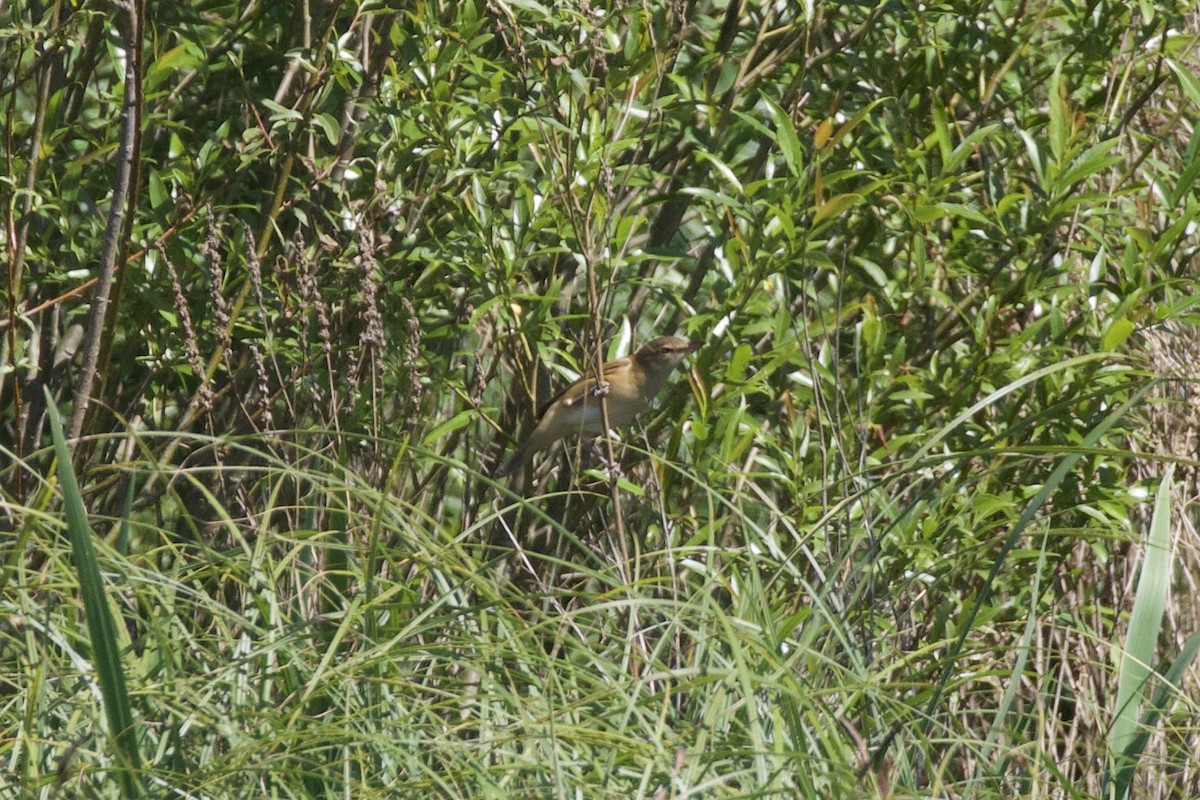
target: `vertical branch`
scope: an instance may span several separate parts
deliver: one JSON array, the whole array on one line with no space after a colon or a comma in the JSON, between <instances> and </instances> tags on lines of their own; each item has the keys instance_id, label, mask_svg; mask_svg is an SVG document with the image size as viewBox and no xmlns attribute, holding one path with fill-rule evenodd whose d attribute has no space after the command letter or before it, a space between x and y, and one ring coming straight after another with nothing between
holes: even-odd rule
<instances>
[{"instance_id":1,"label":"vertical branch","mask_svg":"<svg viewBox=\"0 0 1200 800\"><path fill-rule=\"evenodd\" d=\"M130 0L124 8L128 16L125 32L126 55L121 137L111 205L103 241L98 279L92 295L79 384L67 433L69 439L76 439L81 435L97 376L104 336L105 323L120 249L126 227L127 204L131 197L130 189L139 153L142 96L141 77L141 18L138 0Z\"/></svg>"},{"instance_id":2,"label":"vertical branch","mask_svg":"<svg viewBox=\"0 0 1200 800\"><path fill-rule=\"evenodd\" d=\"M30 433L40 399L34 386L29 386L29 403L25 402L25 388L17 370L21 334L19 309L24 291L24 265L29 232L33 217L38 175L42 167L42 154L50 98L62 73L52 61L47 61L36 78L36 103L30 137L29 154L23 194L18 197L5 192L3 204L7 212L5 231L11 246L8 253L7 274L8 319L7 350L2 359L12 370L12 394L14 410L15 451L18 459L25 456ZM5 174L14 176L14 140L13 133L19 94L14 83L5 119ZM24 472L17 469L14 474L17 497L24 496ZM59 9L56 5L49 21L51 28L60 25ZM7 373L0 369L0 399L5 397L4 387ZM42 373L36 370L26 384L41 382ZM14 208L19 209L15 218L12 213Z\"/></svg>"}]
</instances>

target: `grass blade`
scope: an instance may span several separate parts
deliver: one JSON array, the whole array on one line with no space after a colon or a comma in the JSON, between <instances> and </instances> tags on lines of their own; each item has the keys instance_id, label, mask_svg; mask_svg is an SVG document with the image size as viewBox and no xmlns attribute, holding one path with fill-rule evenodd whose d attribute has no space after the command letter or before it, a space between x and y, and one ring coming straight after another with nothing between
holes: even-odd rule
<instances>
[{"instance_id":1,"label":"grass blade","mask_svg":"<svg viewBox=\"0 0 1200 800\"><path fill-rule=\"evenodd\" d=\"M1171 569L1172 545L1170 531L1170 496L1173 466L1168 468L1157 493L1145 558L1139 578L1119 673L1115 714L1109 734L1109 774L1121 789L1114 796L1118 798L1127 797L1136 763L1147 737L1139 736L1139 716L1146 683L1149 679L1165 609Z\"/></svg>"},{"instance_id":2,"label":"grass blade","mask_svg":"<svg viewBox=\"0 0 1200 800\"><path fill-rule=\"evenodd\" d=\"M144 793L139 778L140 762L135 725L120 658L116 623L110 612L81 494L72 464L71 454L63 434L62 419L48 391L47 401L64 506L85 613L93 660L102 696L123 795L127 797L142 797Z\"/></svg>"}]
</instances>

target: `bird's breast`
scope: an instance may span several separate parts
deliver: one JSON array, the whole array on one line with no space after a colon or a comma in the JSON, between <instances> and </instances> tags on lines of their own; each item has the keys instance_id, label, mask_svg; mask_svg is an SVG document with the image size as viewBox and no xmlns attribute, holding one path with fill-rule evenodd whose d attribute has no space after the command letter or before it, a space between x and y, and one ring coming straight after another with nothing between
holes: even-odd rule
<instances>
[{"instance_id":1,"label":"bird's breast","mask_svg":"<svg viewBox=\"0 0 1200 800\"><path fill-rule=\"evenodd\" d=\"M658 391L644 379L635 381L627 380L616 380L608 383L607 388L589 393L584 404L584 412L586 432L591 435L606 433L604 414L607 409L607 420L609 428L622 428L628 426L640 412L647 407Z\"/></svg>"}]
</instances>

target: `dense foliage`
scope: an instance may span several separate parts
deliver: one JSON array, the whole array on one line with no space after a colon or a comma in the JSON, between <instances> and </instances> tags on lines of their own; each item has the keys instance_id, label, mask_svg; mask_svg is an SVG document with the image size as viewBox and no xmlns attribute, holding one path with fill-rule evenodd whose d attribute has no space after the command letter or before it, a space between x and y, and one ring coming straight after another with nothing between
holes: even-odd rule
<instances>
[{"instance_id":1,"label":"dense foliage","mask_svg":"<svg viewBox=\"0 0 1200 800\"><path fill-rule=\"evenodd\" d=\"M504 2L182 4L137 0L128 5L0 5L5 301L0 333L0 469L6 537L0 543L0 758L11 776L0 797L543 797L1191 797L1200 795L1198 678L1200 542L1187 504L1196 485L1195 296L1200 84L1195 12L1185 3L910 3ZM488 477L543 401L600 361L665 332L704 341L685 377L611 447L623 468L610 474L578 447L544 453L518 481Z\"/></svg>"}]
</instances>

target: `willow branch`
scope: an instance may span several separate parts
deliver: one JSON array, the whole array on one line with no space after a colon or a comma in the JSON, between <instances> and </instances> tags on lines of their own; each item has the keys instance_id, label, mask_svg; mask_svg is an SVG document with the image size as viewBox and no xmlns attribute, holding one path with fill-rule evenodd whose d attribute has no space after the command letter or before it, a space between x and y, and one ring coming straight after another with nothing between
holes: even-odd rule
<instances>
[{"instance_id":1,"label":"willow branch","mask_svg":"<svg viewBox=\"0 0 1200 800\"><path fill-rule=\"evenodd\" d=\"M121 139L119 147L114 187L102 248L99 273L92 295L81 372L68 432L68 439L77 439L81 434L97 375L97 369L102 349L105 321L114 280L130 194L131 181L138 153L142 95L140 62L141 54L140 18L137 0L132 0L124 8L128 15L126 30L126 54Z\"/></svg>"}]
</instances>

